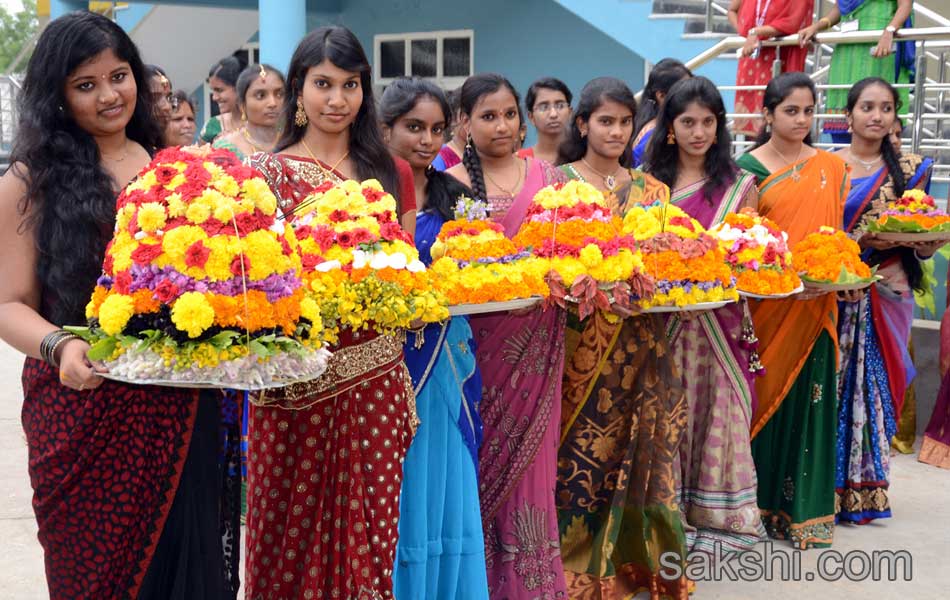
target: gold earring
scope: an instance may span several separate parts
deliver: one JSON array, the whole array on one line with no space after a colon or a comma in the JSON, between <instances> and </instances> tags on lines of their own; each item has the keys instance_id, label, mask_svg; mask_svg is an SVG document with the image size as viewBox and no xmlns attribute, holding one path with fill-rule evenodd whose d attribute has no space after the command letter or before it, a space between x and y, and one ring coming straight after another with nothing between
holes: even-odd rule
<instances>
[{"instance_id":1,"label":"gold earring","mask_svg":"<svg viewBox=\"0 0 950 600\"><path fill-rule=\"evenodd\" d=\"M581 130L580 135L582 139L587 137L587 131L582 131Z\"/></svg>"},{"instance_id":2,"label":"gold earring","mask_svg":"<svg viewBox=\"0 0 950 600\"><path fill-rule=\"evenodd\" d=\"M294 122L297 127L305 127L308 123L308 118L303 106L302 99L298 97L297 102L297 108L294 119Z\"/></svg>"},{"instance_id":3,"label":"gold earring","mask_svg":"<svg viewBox=\"0 0 950 600\"><path fill-rule=\"evenodd\" d=\"M669 145L674 145L676 141L675 135L672 129L673 128L669 128L667 136L666 139L666 143Z\"/></svg>"},{"instance_id":4,"label":"gold earring","mask_svg":"<svg viewBox=\"0 0 950 600\"><path fill-rule=\"evenodd\" d=\"M246 123L247 121L247 116L244 108L241 108L241 121Z\"/></svg>"}]
</instances>

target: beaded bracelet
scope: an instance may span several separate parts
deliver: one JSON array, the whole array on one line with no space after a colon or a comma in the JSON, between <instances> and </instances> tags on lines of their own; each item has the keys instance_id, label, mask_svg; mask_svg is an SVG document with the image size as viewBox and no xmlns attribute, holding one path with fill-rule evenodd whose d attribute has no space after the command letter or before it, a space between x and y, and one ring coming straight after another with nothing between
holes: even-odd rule
<instances>
[{"instance_id":1,"label":"beaded bracelet","mask_svg":"<svg viewBox=\"0 0 950 600\"><path fill-rule=\"evenodd\" d=\"M43 360L52 366L58 368L59 364L56 358L56 351L66 342L75 339L80 339L76 335L64 330L60 329L49 333L42 340L40 346L40 355Z\"/></svg>"}]
</instances>

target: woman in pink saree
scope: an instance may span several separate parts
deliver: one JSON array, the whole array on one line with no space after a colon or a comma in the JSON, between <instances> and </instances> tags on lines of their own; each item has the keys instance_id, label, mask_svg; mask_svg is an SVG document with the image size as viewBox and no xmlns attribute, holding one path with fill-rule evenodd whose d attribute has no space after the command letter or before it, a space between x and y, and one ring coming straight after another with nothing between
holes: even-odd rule
<instances>
[{"instance_id":1,"label":"woman in pink saree","mask_svg":"<svg viewBox=\"0 0 950 600\"><path fill-rule=\"evenodd\" d=\"M525 313L503 313L474 317L470 320L477 347L477 360L483 376L483 396L480 409L485 431L479 457L479 483L490 597L496 599L567 598L559 547L557 516L554 499L564 347L565 312L555 308L537 308ZM488 201L493 218L504 226L507 237L514 237L536 192L549 184L566 181L563 174L544 161L513 156L512 149L520 130L517 93L504 77L494 74L480 74L469 78L461 88L462 120L470 135L462 163L447 172L470 186L477 197Z\"/></svg>"}]
</instances>

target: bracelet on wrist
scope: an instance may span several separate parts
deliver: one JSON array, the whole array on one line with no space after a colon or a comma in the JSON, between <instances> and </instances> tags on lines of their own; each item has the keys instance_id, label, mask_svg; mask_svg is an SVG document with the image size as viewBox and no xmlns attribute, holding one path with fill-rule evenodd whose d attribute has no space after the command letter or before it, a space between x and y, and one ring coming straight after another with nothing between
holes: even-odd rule
<instances>
[{"instance_id":1,"label":"bracelet on wrist","mask_svg":"<svg viewBox=\"0 0 950 600\"><path fill-rule=\"evenodd\" d=\"M40 345L40 357L51 366L58 367L58 362L56 359L55 352L62 344L71 339L75 339L79 337L62 329L58 329L51 332L44 337Z\"/></svg>"}]
</instances>

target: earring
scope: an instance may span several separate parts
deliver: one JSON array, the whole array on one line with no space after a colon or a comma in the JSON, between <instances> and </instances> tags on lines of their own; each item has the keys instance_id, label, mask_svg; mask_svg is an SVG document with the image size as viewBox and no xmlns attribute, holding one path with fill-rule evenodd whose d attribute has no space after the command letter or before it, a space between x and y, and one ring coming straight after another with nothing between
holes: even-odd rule
<instances>
[{"instance_id":1,"label":"earring","mask_svg":"<svg viewBox=\"0 0 950 600\"><path fill-rule=\"evenodd\" d=\"M466 139L466 144L465 148L467 149L471 149L473 145L473 142L471 134L469 133Z\"/></svg>"},{"instance_id":2,"label":"earring","mask_svg":"<svg viewBox=\"0 0 950 600\"><path fill-rule=\"evenodd\" d=\"M850 133L854 132L853 131L852 127L852 123L850 122L849 121L847 131Z\"/></svg>"},{"instance_id":3,"label":"earring","mask_svg":"<svg viewBox=\"0 0 950 600\"><path fill-rule=\"evenodd\" d=\"M302 100L298 96L297 103L297 108L294 119L294 124L298 127L305 127L308 123L308 118L303 106Z\"/></svg>"},{"instance_id":4,"label":"earring","mask_svg":"<svg viewBox=\"0 0 950 600\"><path fill-rule=\"evenodd\" d=\"M586 130L580 132L580 135L582 139L587 137L588 132Z\"/></svg>"},{"instance_id":5,"label":"earring","mask_svg":"<svg viewBox=\"0 0 950 600\"><path fill-rule=\"evenodd\" d=\"M247 121L247 116L244 108L241 108L241 121L246 123Z\"/></svg>"},{"instance_id":6,"label":"earring","mask_svg":"<svg viewBox=\"0 0 950 600\"><path fill-rule=\"evenodd\" d=\"M667 136L666 139L666 143L669 145L673 145L677 142L676 141L675 135L672 129L673 128L669 128Z\"/></svg>"},{"instance_id":7,"label":"earring","mask_svg":"<svg viewBox=\"0 0 950 600\"><path fill-rule=\"evenodd\" d=\"M765 126L765 129L766 133L770 133L771 131L771 123L769 122L767 122Z\"/></svg>"}]
</instances>

